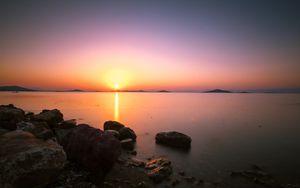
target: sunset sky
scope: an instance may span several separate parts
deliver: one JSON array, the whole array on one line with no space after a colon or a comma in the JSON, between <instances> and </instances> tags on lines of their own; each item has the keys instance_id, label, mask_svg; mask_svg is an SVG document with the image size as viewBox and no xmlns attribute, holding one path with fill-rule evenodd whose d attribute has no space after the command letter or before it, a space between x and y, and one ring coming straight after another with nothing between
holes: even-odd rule
<instances>
[{"instance_id":1,"label":"sunset sky","mask_svg":"<svg viewBox=\"0 0 300 188\"><path fill-rule=\"evenodd\" d=\"M300 87L300 1L281 0L283 1L264 0L234 1L201 0L190 1L178 0L128 1L124 0L114 1L87 0L77 1L60 1L2 0L0 4L0 85L17 85L31 88L105 90L115 87L122 89L158 89L181 90L196 90L216 88L233 89L246 89L286 87Z\"/></svg>"}]
</instances>

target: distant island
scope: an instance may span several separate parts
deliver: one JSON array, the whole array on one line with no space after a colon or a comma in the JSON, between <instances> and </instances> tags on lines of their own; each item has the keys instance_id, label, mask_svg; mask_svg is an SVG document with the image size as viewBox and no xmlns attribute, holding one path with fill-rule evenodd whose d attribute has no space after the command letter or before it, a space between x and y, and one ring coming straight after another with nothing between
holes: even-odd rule
<instances>
[{"instance_id":1,"label":"distant island","mask_svg":"<svg viewBox=\"0 0 300 188\"><path fill-rule=\"evenodd\" d=\"M35 90L26 88L18 86L0 86L0 91L37 91Z\"/></svg>"},{"instance_id":2,"label":"distant island","mask_svg":"<svg viewBox=\"0 0 300 188\"><path fill-rule=\"evenodd\" d=\"M227 90L217 89L213 89L215 90L211 90L204 92L207 93L233 93L231 91Z\"/></svg>"}]
</instances>

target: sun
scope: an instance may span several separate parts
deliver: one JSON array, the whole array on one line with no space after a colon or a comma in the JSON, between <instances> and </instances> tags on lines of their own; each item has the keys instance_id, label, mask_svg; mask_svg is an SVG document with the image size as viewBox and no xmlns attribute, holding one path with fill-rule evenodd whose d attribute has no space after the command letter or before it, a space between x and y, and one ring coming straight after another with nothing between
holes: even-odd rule
<instances>
[{"instance_id":1,"label":"sun","mask_svg":"<svg viewBox=\"0 0 300 188\"><path fill-rule=\"evenodd\" d=\"M109 70L105 75L105 79L107 83L108 87L114 90L118 90L123 89L128 85L129 79L129 73L127 71L123 70Z\"/></svg>"}]
</instances>

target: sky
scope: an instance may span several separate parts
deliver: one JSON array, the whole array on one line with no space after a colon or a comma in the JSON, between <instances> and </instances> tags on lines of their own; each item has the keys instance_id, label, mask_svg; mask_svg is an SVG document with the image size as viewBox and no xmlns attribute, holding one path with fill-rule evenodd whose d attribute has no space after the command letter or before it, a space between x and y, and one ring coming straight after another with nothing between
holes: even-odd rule
<instances>
[{"instance_id":1,"label":"sky","mask_svg":"<svg viewBox=\"0 0 300 188\"><path fill-rule=\"evenodd\" d=\"M109 0L105 1L95 0L78 0L68 1L64 0L38 1L28 0L24 1L2 0L0 4L0 85L17 85L32 88L55 89L66 89L105 90L114 88L121 89L157 89L180 90L195 90L219 88L228 89L291 88L300 86L300 1L282 0L253 0L249 1L219 0L154 0L150 1L142 0L131 1L127 0Z\"/></svg>"}]
</instances>

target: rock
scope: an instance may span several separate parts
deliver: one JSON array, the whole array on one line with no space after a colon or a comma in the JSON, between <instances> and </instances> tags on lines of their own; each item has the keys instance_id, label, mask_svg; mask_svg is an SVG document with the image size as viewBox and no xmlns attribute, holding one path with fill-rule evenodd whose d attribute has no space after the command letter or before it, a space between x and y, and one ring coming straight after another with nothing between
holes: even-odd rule
<instances>
[{"instance_id":1,"label":"rock","mask_svg":"<svg viewBox=\"0 0 300 188\"><path fill-rule=\"evenodd\" d=\"M104 130L114 130L118 131L122 128L125 127L122 123L115 121L106 121L104 124Z\"/></svg>"},{"instance_id":2,"label":"rock","mask_svg":"<svg viewBox=\"0 0 300 188\"><path fill-rule=\"evenodd\" d=\"M156 134L155 140L156 138L156 143L165 145L173 147L183 148L186 149L190 148L191 144L191 138L188 136L184 134L178 132L174 132L175 131L171 132L163 132Z\"/></svg>"},{"instance_id":3,"label":"rock","mask_svg":"<svg viewBox=\"0 0 300 188\"><path fill-rule=\"evenodd\" d=\"M128 166L141 167L145 167L145 162L141 160L136 158L133 158L127 162Z\"/></svg>"},{"instance_id":4,"label":"rock","mask_svg":"<svg viewBox=\"0 0 300 188\"><path fill-rule=\"evenodd\" d=\"M57 140L59 144L62 144L62 142L65 136L69 134L72 130L73 129L66 129L54 128L54 130L53 130Z\"/></svg>"},{"instance_id":5,"label":"rock","mask_svg":"<svg viewBox=\"0 0 300 188\"><path fill-rule=\"evenodd\" d=\"M104 132L112 135L116 138L119 139L120 135L118 131L114 130L105 130Z\"/></svg>"},{"instance_id":6,"label":"rock","mask_svg":"<svg viewBox=\"0 0 300 188\"><path fill-rule=\"evenodd\" d=\"M135 132L131 129L127 127L124 127L120 129L119 131L120 135L119 138L121 140L130 138L134 141L136 141L136 136Z\"/></svg>"},{"instance_id":7,"label":"rock","mask_svg":"<svg viewBox=\"0 0 300 188\"><path fill-rule=\"evenodd\" d=\"M5 129L12 130L16 130L17 127L16 124L21 121L25 119L25 113L22 109L14 107L14 105L10 104L8 105L0 105L0 127L4 128Z\"/></svg>"},{"instance_id":8,"label":"rock","mask_svg":"<svg viewBox=\"0 0 300 188\"><path fill-rule=\"evenodd\" d=\"M51 129L56 124L62 121L63 121L63 115L59 110L55 109L51 110L44 110L40 113L36 115L34 115L32 119L35 121L43 121L47 123L50 127Z\"/></svg>"},{"instance_id":9,"label":"rock","mask_svg":"<svg viewBox=\"0 0 300 188\"><path fill-rule=\"evenodd\" d=\"M156 158L158 159L153 159L147 162L145 166L146 169L151 169L147 174L150 179L155 183L159 183L163 181L164 180L168 179L171 174L172 174L172 170L171 163L170 161L164 158Z\"/></svg>"},{"instance_id":10,"label":"rock","mask_svg":"<svg viewBox=\"0 0 300 188\"><path fill-rule=\"evenodd\" d=\"M17 188L30 187L42 187L55 180L60 173L63 168L66 161L66 155L61 146L54 142L46 142L33 136L31 133L23 131L17 130L5 134L0 137L0 143L6 143L4 144L0 144L0 187L8 188L11 187Z\"/></svg>"},{"instance_id":11,"label":"rock","mask_svg":"<svg viewBox=\"0 0 300 188\"><path fill-rule=\"evenodd\" d=\"M49 128L47 124L48 123L42 122L26 122L22 121L22 122L17 123L17 129L32 133L32 134L38 138L45 140L49 139L54 137L54 135L52 131Z\"/></svg>"},{"instance_id":12,"label":"rock","mask_svg":"<svg viewBox=\"0 0 300 188\"><path fill-rule=\"evenodd\" d=\"M69 119L71 120L66 120L54 125L53 129L54 128L65 129L75 128L77 123L76 120L77 119Z\"/></svg>"},{"instance_id":13,"label":"rock","mask_svg":"<svg viewBox=\"0 0 300 188\"><path fill-rule=\"evenodd\" d=\"M185 176L185 172L184 171L180 171L178 174L181 176Z\"/></svg>"},{"instance_id":14,"label":"rock","mask_svg":"<svg viewBox=\"0 0 300 188\"><path fill-rule=\"evenodd\" d=\"M7 129L1 129L0 127L0 136L8 132L10 131Z\"/></svg>"},{"instance_id":15,"label":"rock","mask_svg":"<svg viewBox=\"0 0 300 188\"><path fill-rule=\"evenodd\" d=\"M126 139L120 141L122 142L120 142L123 149L129 150L133 150L134 148L134 141L130 138Z\"/></svg>"},{"instance_id":16,"label":"rock","mask_svg":"<svg viewBox=\"0 0 300 188\"><path fill-rule=\"evenodd\" d=\"M135 150L131 151L130 150L129 154L137 156L135 155L137 155L137 151Z\"/></svg>"},{"instance_id":17,"label":"rock","mask_svg":"<svg viewBox=\"0 0 300 188\"><path fill-rule=\"evenodd\" d=\"M80 124L64 137L61 144L62 144L67 154L68 159L80 165L91 173L91 179L93 183L97 184L101 184L103 180L105 175L110 171L113 165L120 155L121 153L121 146L119 141L110 134L107 134L100 130L95 128L93 128L86 124Z\"/></svg>"},{"instance_id":18,"label":"rock","mask_svg":"<svg viewBox=\"0 0 300 188\"><path fill-rule=\"evenodd\" d=\"M166 179L172 174L172 170L171 166L160 166L162 167L158 167L152 170L147 174L150 179L155 183L159 183Z\"/></svg>"},{"instance_id":19,"label":"rock","mask_svg":"<svg viewBox=\"0 0 300 188\"><path fill-rule=\"evenodd\" d=\"M176 179L174 180L173 180L171 184L173 187L179 184L181 182L177 179Z\"/></svg>"}]
</instances>

